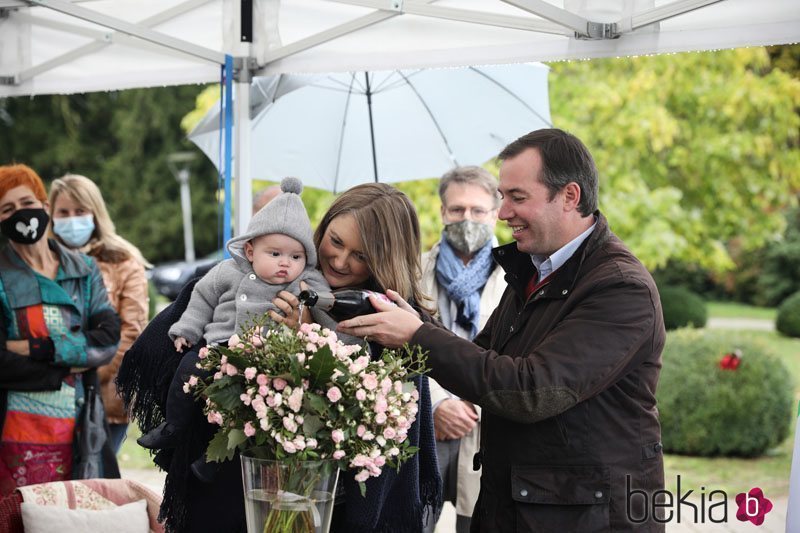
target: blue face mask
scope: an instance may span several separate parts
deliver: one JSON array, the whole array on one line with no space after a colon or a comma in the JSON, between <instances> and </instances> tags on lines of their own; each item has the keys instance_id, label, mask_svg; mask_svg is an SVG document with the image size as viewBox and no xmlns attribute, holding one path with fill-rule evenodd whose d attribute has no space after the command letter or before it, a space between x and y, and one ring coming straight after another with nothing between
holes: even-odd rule
<instances>
[{"instance_id":1,"label":"blue face mask","mask_svg":"<svg viewBox=\"0 0 800 533\"><path fill-rule=\"evenodd\" d=\"M89 240L95 228L93 219L93 215L86 215L73 217L57 218L53 218L53 230L55 234L61 238L68 247L75 248L79 248L85 245Z\"/></svg>"}]
</instances>

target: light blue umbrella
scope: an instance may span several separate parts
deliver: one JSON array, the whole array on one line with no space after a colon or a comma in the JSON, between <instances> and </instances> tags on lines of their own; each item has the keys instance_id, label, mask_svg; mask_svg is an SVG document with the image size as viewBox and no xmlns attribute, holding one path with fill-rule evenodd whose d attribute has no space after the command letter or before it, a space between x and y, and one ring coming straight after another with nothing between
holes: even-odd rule
<instances>
[{"instance_id":1,"label":"light blue umbrella","mask_svg":"<svg viewBox=\"0 0 800 533\"><path fill-rule=\"evenodd\" d=\"M288 75L255 79L251 87L251 172L254 177L276 181L288 175L299 177L305 185L338 192L357 184L371 181L394 182L439 176L454 166L482 164L496 155L507 144L527 132L551 125L547 84L548 68L541 64L513 65L439 69L382 71L308 76ZM214 108L188 136L220 168L220 142L218 109Z\"/></svg>"}]
</instances>

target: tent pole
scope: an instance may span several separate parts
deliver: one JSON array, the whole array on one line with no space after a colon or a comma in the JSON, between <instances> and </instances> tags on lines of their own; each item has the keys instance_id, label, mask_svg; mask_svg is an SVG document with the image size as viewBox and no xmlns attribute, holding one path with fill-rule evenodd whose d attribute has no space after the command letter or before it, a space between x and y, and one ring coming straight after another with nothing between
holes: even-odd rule
<instances>
[{"instance_id":1,"label":"tent pole","mask_svg":"<svg viewBox=\"0 0 800 533\"><path fill-rule=\"evenodd\" d=\"M374 177L374 182L378 184L378 179L377 162L375 141L372 108L372 96L368 72L364 72L366 87L366 93L369 119L370 135L372 154Z\"/></svg>"},{"instance_id":2,"label":"tent pole","mask_svg":"<svg viewBox=\"0 0 800 533\"><path fill-rule=\"evenodd\" d=\"M251 162L251 128L249 112L250 104L250 78L248 69L244 68L240 71L235 83L236 98L234 102L235 114L236 141L235 176L236 180L235 209L236 222L235 227L235 235L244 235L252 214L252 185Z\"/></svg>"}]
</instances>

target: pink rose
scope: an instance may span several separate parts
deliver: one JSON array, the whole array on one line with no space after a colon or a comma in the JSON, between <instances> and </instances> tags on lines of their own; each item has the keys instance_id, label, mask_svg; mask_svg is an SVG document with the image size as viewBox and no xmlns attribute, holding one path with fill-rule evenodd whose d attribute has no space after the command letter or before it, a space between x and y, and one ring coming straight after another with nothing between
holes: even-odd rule
<instances>
[{"instance_id":1,"label":"pink rose","mask_svg":"<svg viewBox=\"0 0 800 533\"><path fill-rule=\"evenodd\" d=\"M293 433L297 431L298 427L295 421L292 419L288 417L284 417L282 420L284 428Z\"/></svg>"},{"instance_id":2,"label":"pink rose","mask_svg":"<svg viewBox=\"0 0 800 533\"><path fill-rule=\"evenodd\" d=\"M297 449L295 445L292 441L286 441L281 444L287 453L294 453L298 450Z\"/></svg>"},{"instance_id":3,"label":"pink rose","mask_svg":"<svg viewBox=\"0 0 800 533\"><path fill-rule=\"evenodd\" d=\"M390 378L386 377L381 381L381 389L384 395L389 393L389 392L392 388L392 382Z\"/></svg>"},{"instance_id":4,"label":"pink rose","mask_svg":"<svg viewBox=\"0 0 800 533\"><path fill-rule=\"evenodd\" d=\"M263 346L263 340L261 336L257 334L251 337L250 341L252 345L256 347L260 347Z\"/></svg>"},{"instance_id":5,"label":"pink rose","mask_svg":"<svg viewBox=\"0 0 800 533\"><path fill-rule=\"evenodd\" d=\"M241 398L240 399L244 405L249 406L251 403L251 397L246 393L242 393L239 398Z\"/></svg>"},{"instance_id":6,"label":"pink rose","mask_svg":"<svg viewBox=\"0 0 800 533\"><path fill-rule=\"evenodd\" d=\"M338 460L342 459L345 455L345 452L342 450L335 450L332 456L334 458L332 459Z\"/></svg>"},{"instance_id":7,"label":"pink rose","mask_svg":"<svg viewBox=\"0 0 800 533\"><path fill-rule=\"evenodd\" d=\"M375 405L375 411L379 413L385 413L388 408L388 404L385 397L381 395L379 395L376 400Z\"/></svg>"},{"instance_id":8,"label":"pink rose","mask_svg":"<svg viewBox=\"0 0 800 533\"><path fill-rule=\"evenodd\" d=\"M231 364L228 364L227 367L226 372L228 376L234 376L238 374L238 371L236 367Z\"/></svg>"},{"instance_id":9,"label":"pink rose","mask_svg":"<svg viewBox=\"0 0 800 533\"><path fill-rule=\"evenodd\" d=\"M385 423L387 419L387 415L384 413L379 413L376 415L376 419L375 419L378 424L383 424Z\"/></svg>"},{"instance_id":10,"label":"pink rose","mask_svg":"<svg viewBox=\"0 0 800 533\"><path fill-rule=\"evenodd\" d=\"M278 377L273 379L273 386L276 390L281 391L287 386L287 381L282 378Z\"/></svg>"},{"instance_id":11,"label":"pink rose","mask_svg":"<svg viewBox=\"0 0 800 533\"><path fill-rule=\"evenodd\" d=\"M309 449L313 449L317 448L318 444L317 440L313 438L310 438L306 440L306 447Z\"/></svg>"},{"instance_id":12,"label":"pink rose","mask_svg":"<svg viewBox=\"0 0 800 533\"><path fill-rule=\"evenodd\" d=\"M263 386L267 385L268 381L268 377L264 374L259 374L256 379L257 384L261 386Z\"/></svg>"},{"instance_id":13,"label":"pink rose","mask_svg":"<svg viewBox=\"0 0 800 533\"><path fill-rule=\"evenodd\" d=\"M341 399L342 398L342 394L339 388L335 386L333 386L328 390L327 395L326 395L329 400L334 403Z\"/></svg>"},{"instance_id":14,"label":"pink rose","mask_svg":"<svg viewBox=\"0 0 800 533\"><path fill-rule=\"evenodd\" d=\"M339 429L336 429L332 431L331 435L331 439L337 444L343 442L345 438L344 435L343 431Z\"/></svg>"},{"instance_id":15,"label":"pink rose","mask_svg":"<svg viewBox=\"0 0 800 533\"><path fill-rule=\"evenodd\" d=\"M303 392L302 388L296 387L292 392L287 400L288 407L295 412L298 412L302 406Z\"/></svg>"},{"instance_id":16,"label":"pink rose","mask_svg":"<svg viewBox=\"0 0 800 533\"><path fill-rule=\"evenodd\" d=\"M383 432L383 434L384 438L389 439L394 439L396 435L396 431L392 428L390 427L386 427Z\"/></svg>"},{"instance_id":17,"label":"pink rose","mask_svg":"<svg viewBox=\"0 0 800 533\"><path fill-rule=\"evenodd\" d=\"M355 395L357 400L362 401L366 400L366 391L363 389L358 389Z\"/></svg>"},{"instance_id":18,"label":"pink rose","mask_svg":"<svg viewBox=\"0 0 800 533\"><path fill-rule=\"evenodd\" d=\"M365 470L361 470L355 475L354 479L358 482L364 482L369 478L369 474L368 470L364 469Z\"/></svg>"},{"instance_id":19,"label":"pink rose","mask_svg":"<svg viewBox=\"0 0 800 533\"><path fill-rule=\"evenodd\" d=\"M228 342L228 346L231 347L235 346L240 343L241 343L241 339L240 338L237 334L234 334L229 338Z\"/></svg>"},{"instance_id":20,"label":"pink rose","mask_svg":"<svg viewBox=\"0 0 800 533\"><path fill-rule=\"evenodd\" d=\"M268 395L269 391L268 387L264 385L260 385L258 389L258 393L262 396L266 396L265 397Z\"/></svg>"},{"instance_id":21,"label":"pink rose","mask_svg":"<svg viewBox=\"0 0 800 533\"><path fill-rule=\"evenodd\" d=\"M244 372L244 377L248 380L253 380L257 373L257 369L254 367L247 367Z\"/></svg>"},{"instance_id":22,"label":"pink rose","mask_svg":"<svg viewBox=\"0 0 800 533\"><path fill-rule=\"evenodd\" d=\"M304 334L309 334L312 330L311 324L307 323L304 323L300 325L299 331Z\"/></svg>"},{"instance_id":23,"label":"pink rose","mask_svg":"<svg viewBox=\"0 0 800 533\"><path fill-rule=\"evenodd\" d=\"M364 386L367 390L371 391L376 389L378 385L377 379L375 375L371 373L365 374L362 378L362 382Z\"/></svg>"},{"instance_id":24,"label":"pink rose","mask_svg":"<svg viewBox=\"0 0 800 533\"><path fill-rule=\"evenodd\" d=\"M246 422L244 426L244 432L247 437L251 437L255 435L256 431L256 430L251 423L252 422Z\"/></svg>"},{"instance_id":25,"label":"pink rose","mask_svg":"<svg viewBox=\"0 0 800 533\"><path fill-rule=\"evenodd\" d=\"M198 356L201 359L207 358L209 349L205 346L199 349Z\"/></svg>"},{"instance_id":26,"label":"pink rose","mask_svg":"<svg viewBox=\"0 0 800 533\"><path fill-rule=\"evenodd\" d=\"M366 427L363 425L359 425L356 432L359 437L361 437L365 434L366 430Z\"/></svg>"}]
</instances>

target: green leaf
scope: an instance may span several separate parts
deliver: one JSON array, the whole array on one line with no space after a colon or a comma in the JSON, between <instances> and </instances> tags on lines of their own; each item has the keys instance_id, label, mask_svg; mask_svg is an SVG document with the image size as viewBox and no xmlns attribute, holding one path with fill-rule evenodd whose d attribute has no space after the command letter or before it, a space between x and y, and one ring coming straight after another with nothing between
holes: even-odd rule
<instances>
[{"instance_id":1,"label":"green leaf","mask_svg":"<svg viewBox=\"0 0 800 533\"><path fill-rule=\"evenodd\" d=\"M241 404L240 395L245 392L241 383L241 379L237 379L227 376L209 385L205 390L205 394L209 398L223 409L229 411L238 408Z\"/></svg>"},{"instance_id":2,"label":"green leaf","mask_svg":"<svg viewBox=\"0 0 800 533\"><path fill-rule=\"evenodd\" d=\"M317 432L325 425L322 421L319 416L309 415L305 416L303 424L303 431L305 435L312 436L316 436Z\"/></svg>"},{"instance_id":3,"label":"green leaf","mask_svg":"<svg viewBox=\"0 0 800 533\"><path fill-rule=\"evenodd\" d=\"M228 355L228 362L232 364L242 373L246 367L251 366L251 361L247 358L238 353Z\"/></svg>"},{"instance_id":4,"label":"green leaf","mask_svg":"<svg viewBox=\"0 0 800 533\"><path fill-rule=\"evenodd\" d=\"M232 459L235 450L228 447L229 439L225 428L219 428L209 443L206 452L206 458L210 461L220 462L226 460Z\"/></svg>"},{"instance_id":5,"label":"green leaf","mask_svg":"<svg viewBox=\"0 0 800 533\"><path fill-rule=\"evenodd\" d=\"M319 395L308 392L305 393L306 400L311 408L320 414L325 414L329 406L329 405L324 398Z\"/></svg>"},{"instance_id":6,"label":"green leaf","mask_svg":"<svg viewBox=\"0 0 800 533\"><path fill-rule=\"evenodd\" d=\"M364 498L366 497L366 484L363 482L359 482L359 488L361 496Z\"/></svg>"},{"instance_id":7,"label":"green leaf","mask_svg":"<svg viewBox=\"0 0 800 533\"><path fill-rule=\"evenodd\" d=\"M308 361L308 366L310 374L309 381L312 388L325 388L330 381L332 373L336 366L336 359L328 345L318 349Z\"/></svg>"},{"instance_id":8,"label":"green leaf","mask_svg":"<svg viewBox=\"0 0 800 533\"><path fill-rule=\"evenodd\" d=\"M243 431L239 429L231 429L228 434L228 443L227 445L229 449L234 449L246 441L247 437Z\"/></svg>"}]
</instances>

